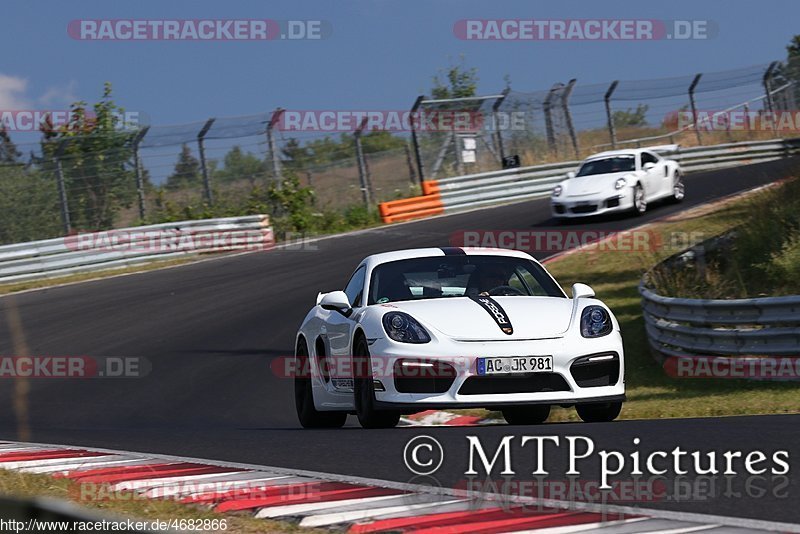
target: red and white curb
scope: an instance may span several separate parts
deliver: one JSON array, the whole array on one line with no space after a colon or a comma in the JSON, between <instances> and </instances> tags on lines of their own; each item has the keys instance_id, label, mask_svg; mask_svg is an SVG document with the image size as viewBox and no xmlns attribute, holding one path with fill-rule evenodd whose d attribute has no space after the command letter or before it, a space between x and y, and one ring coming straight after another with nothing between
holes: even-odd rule
<instances>
[{"instance_id":1,"label":"red and white curb","mask_svg":"<svg viewBox=\"0 0 800 534\"><path fill-rule=\"evenodd\" d=\"M395 532L481 533L534 532L541 534L564 534L582 532L609 534L644 532L671 534L702 532L717 534L773 531L800 532L800 525L614 506L541 500L534 506L513 503L503 506L490 495L469 495L453 490L355 477L280 468L100 449L26 443L0 442L0 468L70 479L78 484L76 500L110 498L125 490L142 499L174 499L187 505L201 506L222 513L236 511L250 513L256 517L291 521L302 527L321 527L350 533Z\"/></svg>"}]
</instances>

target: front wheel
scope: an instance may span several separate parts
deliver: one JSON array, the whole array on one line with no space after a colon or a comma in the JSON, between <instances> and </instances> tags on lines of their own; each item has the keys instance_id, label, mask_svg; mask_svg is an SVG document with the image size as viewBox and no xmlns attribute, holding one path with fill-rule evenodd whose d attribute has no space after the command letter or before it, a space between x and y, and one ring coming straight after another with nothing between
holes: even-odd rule
<instances>
[{"instance_id":1,"label":"front wheel","mask_svg":"<svg viewBox=\"0 0 800 534\"><path fill-rule=\"evenodd\" d=\"M647 208L647 201L644 189L641 184L637 184L634 189L634 196L633 200L634 206L634 212L638 215L642 215L646 212Z\"/></svg>"},{"instance_id":2,"label":"front wheel","mask_svg":"<svg viewBox=\"0 0 800 534\"><path fill-rule=\"evenodd\" d=\"M541 424L548 418L550 411L550 405L532 405L530 406L509 407L502 410L502 414L508 424L515 425L530 425Z\"/></svg>"},{"instance_id":3,"label":"front wheel","mask_svg":"<svg viewBox=\"0 0 800 534\"><path fill-rule=\"evenodd\" d=\"M301 426L305 428L339 428L344 425L347 417L347 412L331 412L319 411L315 408L308 359L308 350L303 340L298 344L297 351L298 369L294 381L294 392L296 412Z\"/></svg>"},{"instance_id":4,"label":"front wheel","mask_svg":"<svg viewBox=\"0 0 800 534\"><path fill-rule=\"evenodd\" d=\"M685 194L685 187L680 173L676 172L674 179L673 187L672 200L677 203L683 201Z\"/></svg>"},{"instance_id":5,"label":"front wheel","mask_svg":"<svg viewBox=\"0 0 800 534\"><path fill-rule=\"evenodd\" d=\"M399 423L400 413L395 411L384 411L376 409L373 379L369 351L366 339L360 337L355 344L354 353L354 397L356 412L359 422L363 428L393 428Z\"/></svg>"},{"instance_id":6,"label":"front wheel","mask_svg":"<svg viewBox=\"0 0 800 534\"><path fill-rule=\"evenodd\" d=\"M622 406L622 402L610 402L610 403L576 404L576 410L580 418L585 422L609 422L615 420L620 413Z\"/></svg>"}]
</instances>

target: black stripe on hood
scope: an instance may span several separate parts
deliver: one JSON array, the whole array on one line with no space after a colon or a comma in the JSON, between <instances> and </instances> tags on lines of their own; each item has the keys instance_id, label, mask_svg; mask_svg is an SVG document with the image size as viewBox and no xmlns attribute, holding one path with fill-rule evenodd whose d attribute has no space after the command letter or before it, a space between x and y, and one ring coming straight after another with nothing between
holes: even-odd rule
<instances>
[{"instance_id":1,"label":"black stripe on hood","mask_svg":"<svg viewBox=\"0 0 800 534\"><path fill-rule=\"evenodd\" d=\"M472 296L469 298L482 307L494 320L503 332L508 335L513 335L513 327L508 316L503 308L495 300L488 296Z\"/></svg>"}]
</instances>

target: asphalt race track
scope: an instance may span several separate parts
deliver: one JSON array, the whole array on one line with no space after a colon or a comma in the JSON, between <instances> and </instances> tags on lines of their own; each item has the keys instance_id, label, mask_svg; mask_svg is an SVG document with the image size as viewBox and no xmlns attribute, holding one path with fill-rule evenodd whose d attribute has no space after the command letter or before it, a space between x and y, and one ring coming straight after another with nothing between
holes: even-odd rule
<instances>
[{"instance_id":1,"label":"asphalt race track","mask_svg":"<svg viewBox=\"0 0 800 534\"><path fill-rule=\"evenodd\" d=\"M611 424L554 424L535 427L442 427L365 431L351 423L343 430L302 431L295 420L291 380L276 377L270 370L271 359L292 354L295 330L319 292L341 288L362 256L391 249L447 245L450 234L465 229L527 229L551 226L547 198L527 202L372 230L316 242L317 250L279 250L235 256L158 271L36 291L0 298L0 308L17 307L31 355L138 357L148 359L153 369L147 377L135 379L36 379L30 381L29 421L34 442L71 444L198 457L338 473L407 482L413 478L401 459L404 446L414 434L434 435L444 446L445 460L436 475L440 484L451 487L463 481L467 463L467 435L478 435L491 451L503 435L581 435L593 438L598 449L633 450L632 438L641 438L641 450L684 448L690 450L789 450L792 463L800 456L800 415L678 420L622 421ZM800 523L800 510L796 504L800 490L794 462L787 481L767 474L752 487L722 491L723 480L716 479L716 495L698 494L686 501L667 498L640 504L650 507ZM683 205L651 205L643 218L616 218L571 225L569 229L619 230L789 175L800 166L796 159L686 176L687 198ZM5 409L0 416L0 439L18 439L12 380L1 380L0 393ZM0 315L0 355L14 354L5 315ZM531 466L530 453L514 456L520 478L529 477ZM565 459L555 454L546 465L554 478L563 478ZM580 478L597 480L598 469L587 465Z\"/></svg>"}]
</instances>

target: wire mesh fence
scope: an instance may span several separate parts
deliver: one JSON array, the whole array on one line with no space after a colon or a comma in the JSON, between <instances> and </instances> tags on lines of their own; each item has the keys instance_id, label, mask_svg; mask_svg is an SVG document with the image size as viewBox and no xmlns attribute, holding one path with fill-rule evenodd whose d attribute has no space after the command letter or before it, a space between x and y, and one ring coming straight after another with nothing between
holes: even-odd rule
<instances>
[{"instance_id":1,"label":"wire mesh fence","mask_svg":"<svg viewBox=\"0 0 800 534\"><path fill-rule=\"evenodd\" d=\"M10 131L0 131L0 243L47 238L73 232L200 217L238 215L275 210L275 192L283 187L308 188L312 216L320 220L358 209L373 208L377 202L418 194L420 181L515 166L578 159L600 150L676 142L685 146L785 136L785 129L762 122L733 125L729 115L735 111L760 117L771 112L797 112L800 78L800 61L778 62L725 71L658 79L586 84L572 79L539 91L523 92L507 89L495 94L456 99L416 99L401 127L375 127L368 115L344 127L326 128L315 122L311 127L291 128L283 109L239 117L218 117L180 125L75 130L43 133L41 139L13 143ZM727 123L716 120L725 115Z\"/></svg>"}]
</instances>

